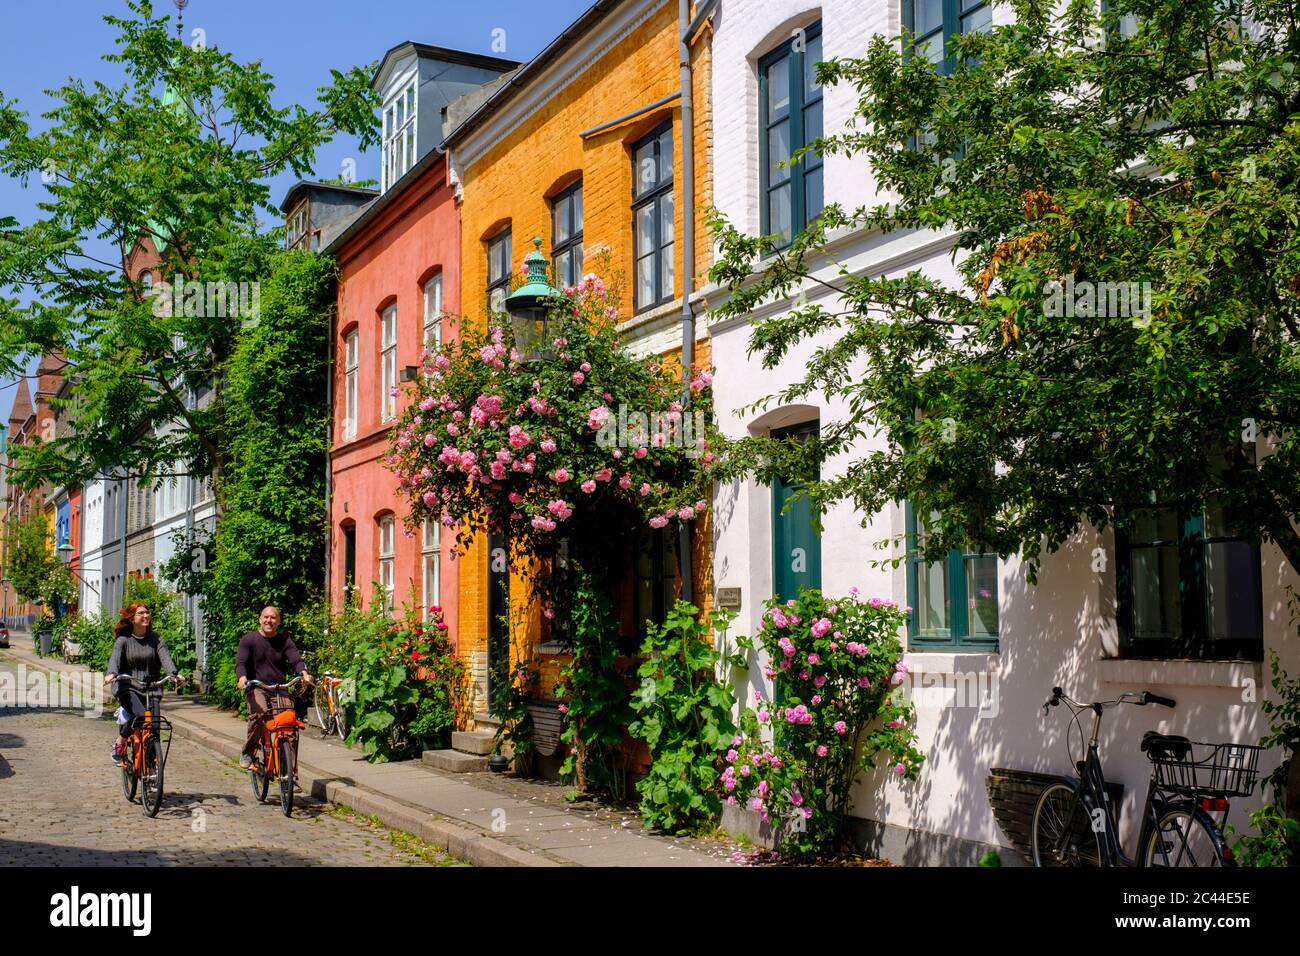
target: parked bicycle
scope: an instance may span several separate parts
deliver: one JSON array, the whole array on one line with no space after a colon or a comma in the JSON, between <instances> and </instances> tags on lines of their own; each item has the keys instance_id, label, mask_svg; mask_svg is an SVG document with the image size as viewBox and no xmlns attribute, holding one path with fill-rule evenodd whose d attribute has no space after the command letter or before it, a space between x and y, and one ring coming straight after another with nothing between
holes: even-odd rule
<instances>
[{"instance_id":1,"label":"parked bicycle","mask_svg":"<svg viewBox=\"0 0 1300 956\"><path fill-rule=\"evenodd\" d=\"M340 738L346 740L348 728L341 698L341 688L345 680L327 671L316 683L314 704L318 723L326 737L332 732L336 732Z\"/></svg>"},{"instance_id":2,"label":"parked bicycle","mask_svg":"<svg viewBox=\"0 0 1300 956\"><path fill-rule=\"evenodd\" d=\"M268 710L262 725L259 751L249 771L253 794L258 802L265 801L270 781L274 777L279 779L281 809L286 817L292 814L295 771L295 744L299 730L307 725L298 720L294 706L281 704L281 695L286 694L303 679L297 676L285 684L268 684L255 680L248 680L246 687L260 687L268 692Z\"/></svg>"},{"instance_id":3,"label":"parked bicycle","mask_svg":"<svg viewBox=\"0 0 1300 956\"><path fill-rule=\"evenodd\" d=\"M1082 704L1068 697L1058 686L1044 705L1044 713L1063 702L1071 709L1073 726L1084 737L1079 715L1091 709L1094 720L1085 758L1074 762L1078 775L1051 783L1038 798L1032 819L1031 844L1033 865L1041 867L1082 866L1204 867L1237 865L1223 835L1231 796L1248 796L1257 775L1260 747L1233 743L1211 744L1190 741L1185 737L1146 731L1140 746L1153 765L1134 858L1125 855L1119 838L1118 810L1109 799L1098 750L1099 732L1103 713L1122 704L1176 706L1176 701L1146 691L1125 693L1115 700Z\"/></svg>"},{"instance_id":4,"label":"parked bicycle","mask_svg":"<svg viewBox=\"0 0 1300 956\"><path fill-rule=\"evenodd\" d=\"M145 714L133 720L131 737L127 738L126 755L120 765L123 792L128 802L134 802L138 786L142 789L141 804L146 815L154 818L160 809L163 795L165 765L172 736L172 725L161 713L162 691L165 683L172 681L171 676L156 682L142 682L128 675L118 675L114 681L124 681L145 695Z\"/></svg>"}]
</instances>

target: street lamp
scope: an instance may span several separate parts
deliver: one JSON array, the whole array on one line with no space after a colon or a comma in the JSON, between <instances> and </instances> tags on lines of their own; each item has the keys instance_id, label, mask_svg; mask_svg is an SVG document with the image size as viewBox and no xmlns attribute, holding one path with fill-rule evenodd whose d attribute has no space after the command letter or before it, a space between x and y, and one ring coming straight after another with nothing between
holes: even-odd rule
<instances>
[{"instance_id":1,"label":"street lamp","mask_svg":"<svg viewBox=\"0 0 1300 956\"><path fill-rule=\"evenodd\" d=\"M562 297L563 293L549 285L547 281L547 260L540 252L542 238L533 238L534 251L525 257L524 263L527 267L527 282L505 299L505 308L511 319L516 345L527 362L537 362L549 357L548 340L548 319L552 301Z\"/></svg>"}]
</instances>

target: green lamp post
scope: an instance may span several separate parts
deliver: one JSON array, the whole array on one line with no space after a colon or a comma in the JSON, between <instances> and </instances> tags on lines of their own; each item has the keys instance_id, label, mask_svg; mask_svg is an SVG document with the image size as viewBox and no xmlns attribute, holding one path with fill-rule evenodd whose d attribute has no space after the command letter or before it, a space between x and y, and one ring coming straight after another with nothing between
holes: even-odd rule
<instances>
[{"instance_id":1,"label":"green lamp post","mask_svg":"<svg viewBox=\"0 0 1300 956\"><path fill-rule=\"evenodd\" d=\"M539 362L549 357L548 316L554 299L562 298L564 294L547 283L547 261L540 251L542 241L540 237L532 239L535 249L524 260L527 270L527 282L506 298L505 308L511 319L516 345L526 362Z\"/></svg>"}]
</instances>

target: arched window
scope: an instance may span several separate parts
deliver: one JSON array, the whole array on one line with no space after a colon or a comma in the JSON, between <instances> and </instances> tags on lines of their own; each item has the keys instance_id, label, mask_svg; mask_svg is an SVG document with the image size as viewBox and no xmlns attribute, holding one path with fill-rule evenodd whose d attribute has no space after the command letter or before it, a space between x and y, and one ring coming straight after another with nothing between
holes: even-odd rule
<instances>
[{"instance_id":1,"label":"arched window","mask_svg":"<svg viewBox=\"0 0 1300 956\"><path fill-rule=\"evenodd\" d=\"M395 520L393 514L389 513L378 517L378 580L383 592L384 608L385 612L391 613L393 607L394 589L395 535Z\"/></svg>"}]
</instances>

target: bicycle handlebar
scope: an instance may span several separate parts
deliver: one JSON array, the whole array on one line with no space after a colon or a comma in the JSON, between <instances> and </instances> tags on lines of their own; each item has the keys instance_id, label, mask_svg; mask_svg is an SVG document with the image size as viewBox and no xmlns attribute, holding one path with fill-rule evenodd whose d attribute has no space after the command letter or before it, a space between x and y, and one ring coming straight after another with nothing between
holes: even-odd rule
<instances>
[{"instance_id":1,"label":"bicycle handlebar","mask_svg":"<svg viewBox=\"0 0 1300 956\"><path fill-rule=\"evenodd\" d=\"M115 675L112 679L115 683L121 681L127 681L134 687L145 692L162 689L163 685L169 682L176 682L179 678L170 675L155 682L146 682L140 681L130 675Z\"/></svg>"},{"instance_id":2,"label":"bicycle handlebar","mask_svg":"<svg viewBox=\"0 0 1300 956\"><path fill-rule=\"evenodd\" d=\"M1053 687L1052 694L1043 706L1044 714L1051 707L1057 706L1063 701L1077 710L1091 709L1096 711L1124 703L1130 703L1140 706L1156 704L1172 708L1177 707L1174 699L1158 695L1149 691L1133 692L1125 692L1116 700L1087 703L1078 702L1066 695L1061 687Z\"/></svg>"},{"instance_id":3,"label":"bicycle handlebar","mask_svg":"<svg viewBox=\"0 0 1300 956\"><path fill-rule=\"evenodd\" d=\"M260 687L273 691L286 691L304 679L299 675L287 682L279 684L268 684L255 679L246 681L245 688Z\"/></svg>"}]
</instances>

